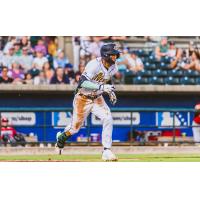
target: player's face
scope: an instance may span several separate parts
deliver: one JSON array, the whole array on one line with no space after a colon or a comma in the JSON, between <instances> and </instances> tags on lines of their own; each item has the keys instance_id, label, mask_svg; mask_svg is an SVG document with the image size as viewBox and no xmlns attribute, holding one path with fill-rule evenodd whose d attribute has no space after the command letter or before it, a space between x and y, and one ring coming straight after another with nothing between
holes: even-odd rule
<instances>
[{"instance_id":1,"label":"player's face","mask_svg":"<svg viewBox=\"0 0 200 200\"><path fill-rule=\"evenodd\" d=\"M117 55L111 55L110 57L113 62L116 62L117 58Z\"/></svg>"}]
</instances>

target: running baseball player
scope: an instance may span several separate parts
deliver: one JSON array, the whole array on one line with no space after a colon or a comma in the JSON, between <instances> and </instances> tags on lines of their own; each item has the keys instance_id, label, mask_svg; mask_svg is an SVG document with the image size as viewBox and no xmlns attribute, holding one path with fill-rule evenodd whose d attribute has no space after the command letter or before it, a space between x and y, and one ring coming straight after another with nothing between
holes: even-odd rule
<instances>
[{"instance_id":1,"label":"running baseball player","mask_svg":"<svg viewBox=\"0 0 200 200\"><path fill-rule=\"evenodd\" d=\"M85 69L80 78L76 94L74 98L73 105L73 115L70 124L65 128L63 132L58 132L56 137L57 139L56 147L60 149L64 149L65 141L68 139L74 134L78 132L87 117L91 112L96 116L101 119L103 125L102 136L102 142L103 148L102 159L105 161L117 161L117 157L115 155L111 150L112 143L112 139L113 123L111 113L109 108L101 94L106 93L109 95L110 101L114 106L117 100L116 96L114 92L115 88L112 84L106 84L118 70L116 63L117 58L119 58L120 54L116 47L115 43L109 43L102 46L100 52L102 56L92 60L87 64Z\"/></svg>"}]
</instances>

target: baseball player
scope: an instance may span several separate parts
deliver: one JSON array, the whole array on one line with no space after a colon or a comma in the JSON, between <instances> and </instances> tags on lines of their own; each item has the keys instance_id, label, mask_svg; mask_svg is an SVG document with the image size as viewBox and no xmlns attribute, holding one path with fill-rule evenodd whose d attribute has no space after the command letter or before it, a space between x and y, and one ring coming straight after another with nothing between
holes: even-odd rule
<instances>
[{"instance_id":1,"label":"baseball player","mask_svg":"<svg viewBox=\"0 0 200 200\"><path fill-rule=\"evenodd\" d=\"M102 56L92 60L87 64L85 69L80 78L79 82L74 99L73 104L73 115L70 124L65 128L63 132L58 132L56 137L57 139L56 147L60 149L64 148L65 141L70 138L73 134L77 133L83 124L84 121L91 112L99 118L101 119L103 125L102 136L102 144L104 148L102 155L102 159L105 161L116 161L117 157L111 152L113 123L111 113L109 108L104 99L102 95L104 93L108 94L111 102L114 106L117 100L116 96L114 92L115 87L111 84L107 84L111 78L118 70L116 63L117 58L119 58L120 54L116 47L115 43L109 43L102 46L100 50L101 55Z\"/></svg>"},{"instance_id":2,"label":"baseball player","mask_svg":"<svg viewBox=\"0 0 200 200\"><path fill-rule=\"evenodd\" d=\"M195 114L192 125L194 126L192 128L193 132L193 138L194 142L199 143L200 143L200 103L198 104L196 104L195 107Z\"/></svg>"}]
</instances>

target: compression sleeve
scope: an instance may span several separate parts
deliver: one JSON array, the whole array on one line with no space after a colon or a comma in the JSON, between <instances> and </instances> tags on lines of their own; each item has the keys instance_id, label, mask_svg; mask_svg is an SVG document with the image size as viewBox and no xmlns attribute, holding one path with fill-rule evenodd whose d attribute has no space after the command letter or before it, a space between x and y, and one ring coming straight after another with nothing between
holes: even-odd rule
<instances>
[{"instance_id":1,"label":"compression sleeve","mask_svg":"<svg viewBox=\"0 0 200 200\"><path fill-rule=\"evenodd\" d=\"M94 90L98 90L99 89L99 85L96 83L90 82L92 81L85 80L81 85L82 89L83 88Z\"/></svg>"},{"instance_id":2,"label":"compression sleeve","mask_svg":"<svg viewBox=\"0 0 200 200\"><path fill-rule=\"evenodd\" d=\"M78 85L78 88L84 88L94 90L98 90L99 89L99 85L96 83L94 83L86 78L84 75L81 75Z\"/></svg>"}]
</instances>

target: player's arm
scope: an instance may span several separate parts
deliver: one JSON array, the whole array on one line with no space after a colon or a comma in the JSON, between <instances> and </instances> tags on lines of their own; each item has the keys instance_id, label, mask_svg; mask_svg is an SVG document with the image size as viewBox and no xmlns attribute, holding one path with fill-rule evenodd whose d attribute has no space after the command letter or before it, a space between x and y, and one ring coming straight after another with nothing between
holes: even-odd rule
<instances>
[{"instance_id":1,"label":"player's arm","mask_svg":"<svg viewBox=\"0 0 200 200\"><path fill-rule=\"evenodd\" d=\"M105 84L101 84L95 83L93 82L83 75L81 75L78 85L78 88L84 88L92 90L100 90L106 92L110 92L114 90L115 89L113 85Z\"/></svg>"},{"instance_id":2,"label":"player's arm","mask_svg":"<svg viewBox=\"0 0 200 200\"><path fill-rule=\"evenodd\" d=\"M84 88L94 90L99 90L100 86L99 84L95 83L94 83L86 78L84 75L81 75L78 85L78 88Z\"/></svg>"}]
</instances>

